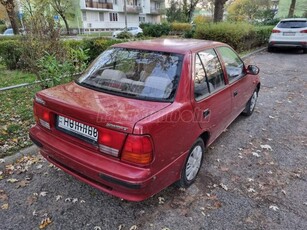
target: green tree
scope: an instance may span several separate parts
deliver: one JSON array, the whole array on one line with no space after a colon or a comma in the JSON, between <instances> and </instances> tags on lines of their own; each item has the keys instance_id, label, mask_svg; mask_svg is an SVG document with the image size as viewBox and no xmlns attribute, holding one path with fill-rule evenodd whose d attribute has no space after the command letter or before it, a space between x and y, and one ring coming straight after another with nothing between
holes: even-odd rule
<instances>
[{"instance_id":1,"label":"green tree","mask_svg":"<svg viewBox=\"0 0 307 230\"><path fill-rule=\"evenodd\" d=\"M4 6L10 21L12 28L14 32L14 34L19 34L17 19L16 20L15 5L14 0L0 0L0 3Z\"/></svg>"},{"instance_id":2,"label":"green tree","mask_svg":"<svg viewBox=\"0 0 307 230\"><path fill-rule=\"evenodd\" d=\"M171 0L170 3L170 8L168 9L166 14L169 22L175 22L173 21L182 22L191 22L192 20L193 14L197 4L201 1L199 0L178 0L180 1Z\"/></svg>"},{"instance_id":3,"label":"green tree","mask_svg":"<svg viewBox=\"0 0 307 230\"><path fill-rule=\"evenodd\" d=\"M256 0L252 1L248 0L236 0L231 4L229 5L227 9L228 15L228 19L232 21L243 21L247 20L249 21L253 21L257 19L261 20L266 19L272 19L274 15L273 11L270 8L270 4L271 4L270 0Z\"/></svg>"}]
</instances>

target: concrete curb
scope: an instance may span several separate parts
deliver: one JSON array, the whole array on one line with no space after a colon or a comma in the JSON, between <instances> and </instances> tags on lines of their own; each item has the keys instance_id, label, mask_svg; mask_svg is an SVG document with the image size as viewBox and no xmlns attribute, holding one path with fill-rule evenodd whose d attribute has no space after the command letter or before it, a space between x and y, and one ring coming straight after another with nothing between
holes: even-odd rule
<instances>
[{"instance_id":1,"label":"concrete curb","mask_svg":"<svg viewBox=\"0 0 307 230\"><path fill-rule=\"evenodd\" d=\"M257 53L267 49L267 47L264 47L260 48L256 50L241 57L243 60L246 59L251 56Z\"/></svg>"},{"instance_id":2,"label":"concrete curb","mask_svg":"<svg viewBox=\"0 0 307 230\"><path fill-rule=\"evenodd\" d=\"M10 156L3 158L4 162L2 163L0 163L0 171L2 171L4 170L6 165L15 163L18 159L24 156L32 155L37 154L38 150L38 147L34 145L31 146L21 150L18 152Z\"/></svg>"},{"instance_id":3,"label":"concrete curb","mask_svg":"<svg viewBox=\"0 0 307 230\"><path fill-rule=\"evenodd\" d=\"M15 162L20 158L24 156L31 155L33 155L37 153L38 151L38 147L34 145L31 146L21 150L15 154L14 155L8 156L3 159L5 161L2 163L0 163L0 171L2 171L4 170L6 165L11 164ZM243 60L253 55L266 49L266 47L263 47L241 57Z\"/></svg>"}]
</instances>

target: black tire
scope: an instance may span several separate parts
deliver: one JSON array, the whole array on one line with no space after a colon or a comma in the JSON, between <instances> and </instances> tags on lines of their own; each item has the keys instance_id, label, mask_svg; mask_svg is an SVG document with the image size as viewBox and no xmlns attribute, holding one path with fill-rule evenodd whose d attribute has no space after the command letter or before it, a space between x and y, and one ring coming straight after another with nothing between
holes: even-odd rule
<instances>
[{"instance_id":1,"label":"black tire","mask_svg":"<svg viewBox=\"0 0 307 230\"><path fill-rule=\"evenodd\" d=\"M269 52L273 52L274 51L273 47L268 46L267 51Z\"/></svg>"},{"instance_id":2,"label":"black tire","mask_svg":"<svg viewBox=\"0 0 307 230\"><path fill-rule=\"evenodd\" d=\"M256 106L257 99L258 97L258 93L256 89L253 94L247 103L245 108L243 112L242 111L243 115L248 116L252 115L252 113L253 113Z\"/></svg>"},{"instance_id":3,"label":"black tire","mask_svg":"<svg viewBox=\"0 0 307 230\"><path fill-rule=\"evenodd\" d=\"M305 54L307 53L307 48L304 48L303 51L304 55Z\"/></svg>"},{"instance_id":4,"label":"black tire","mask_svg":"<svg viewBox=\"0 0 307 230\"><path fill-rule=\"evenodd\" d=\"M205 151L205 147L204 142L201 138L198 138L191 148L181 172L181 176L180 180L176 183L178 187L185 188L189 187L195 181L198 174L200 170L203 160L203 156Z\"/></svg>"}]
</instances>

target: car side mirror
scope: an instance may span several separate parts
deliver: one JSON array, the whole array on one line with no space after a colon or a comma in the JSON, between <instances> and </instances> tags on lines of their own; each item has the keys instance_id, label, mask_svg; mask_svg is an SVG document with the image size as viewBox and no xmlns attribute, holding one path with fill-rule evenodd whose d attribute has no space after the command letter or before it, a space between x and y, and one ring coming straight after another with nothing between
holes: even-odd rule
<instances>
[{"instance_id":1,"label":"car side mirror","mask_svg":"<svg viewBox=\"0 0 307 230\"><path fill-rule=\"evenodd\" d=\"M247 72L248 74L257 75L260 71L260 70L257 66L253 65L249 65L247 68Z\"/></svg>"}]
</instances>

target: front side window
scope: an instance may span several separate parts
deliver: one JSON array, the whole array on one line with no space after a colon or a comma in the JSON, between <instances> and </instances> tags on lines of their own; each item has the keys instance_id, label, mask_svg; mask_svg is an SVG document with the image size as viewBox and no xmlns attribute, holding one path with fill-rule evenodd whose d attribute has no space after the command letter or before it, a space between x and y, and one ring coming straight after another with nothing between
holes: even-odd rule
<instances>
[{"instance_id":1,"label":"front side window","mask_svg":"<svg viewBox=\"0 0 307 230\"><path fill-rule=\"evenodd\" d=\"M220 89L225 86L224 75L218 58L214 50L212 49L197 53L195 63L194 86L194 94L196 100L200 100L210 94Z\"/></svg>"},{"instance_id":2,"label":"front side window","mask_svg":"<svg viewBox=\"0 0 307 230\"><path fill-rule=\"evenodd\" d=\"M116 13L109 13L110 19L110 21L118 21L118 14Z\"/></svg>"},{"instance_id":3,"label":"front side window","mask_svg":"<svg viewBox=\"0 0 307 230\"><path fill-rule=\"evenodd\" d=\"M237 54L231 49L228 47L219 47L218 50L221 55L221 57L224 62L226 69L227 75L230 83L238 79L244 75L244 64Z\"/></svg>"},{"instance_id":4,"label":"front side window","mask_svg":"<svg viewBox=\"0 0 307 230\"><path fill-rule=\"evenodd\" d=\"M79 84L92 89L108 93L140 99L149 100L168 101L172 101L174 98L178 84L181 70L183 55L169 53L120 48L111 48L100 55L77 81Z\"/></svg>"}]
</instances>

